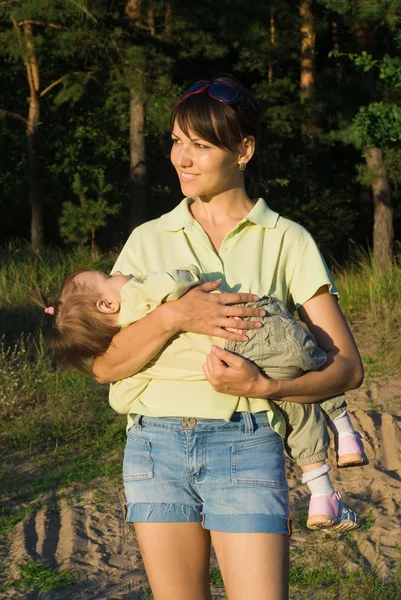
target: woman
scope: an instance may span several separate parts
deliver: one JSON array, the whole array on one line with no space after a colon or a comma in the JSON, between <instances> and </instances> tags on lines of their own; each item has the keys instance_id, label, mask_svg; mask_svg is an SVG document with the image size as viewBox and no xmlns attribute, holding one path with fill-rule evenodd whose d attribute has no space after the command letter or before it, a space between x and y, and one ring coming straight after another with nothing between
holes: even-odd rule
<instances>
[{"instance_id":1,"label":"woman","mask_svg":"<svg viewBox=\"0 0 401 600\"><path fill-rule=\"evenodd\" d=\"M133 522L155 600L210 600L209 557L211 540L214 546L229 600L285 600L288 596L288 494L285 480L282 439L284 422L271 399L309 403L355 388L362 382L362 367L355 343L336 302L336 290L327 269L310 235L302 227L272 212L258 195L258 115L252 98L235 79L223 78L198 82L185 93L173 111L171 162L176 169L185 198L173 211L134 230L114 268L124 272L147 273L175 268L182 264L196 264L210 282L192 290L177 301L164 304L143 319L120 332L107 352L95 362L94 371L100 382L117 381L112 395L115 409L128 413L128 437L124 460L124 477L127 500L127 520ZM230 317L263 316L263 311L232 304L251 301L264 294L272 294L296 309L329 357L325 367L288 382L265 378L253 364L221 348L225 339L247 339L239 331L261 326L257 321L236 320L234 331ZM145 367L162 349L176 359L172 380L152 380L138 398L130 396L130 376ZM186 366L202 361L206 380L194 381L186 378Z\"/></svg>"}]
</instances>

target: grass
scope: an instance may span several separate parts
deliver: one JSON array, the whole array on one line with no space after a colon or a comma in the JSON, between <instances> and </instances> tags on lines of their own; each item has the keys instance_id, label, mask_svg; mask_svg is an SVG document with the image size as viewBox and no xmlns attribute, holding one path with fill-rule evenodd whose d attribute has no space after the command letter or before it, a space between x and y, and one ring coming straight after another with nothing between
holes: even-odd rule
<instances>
[{"instance_id":1,"label":"grass","mask_svg":"<svg viewBox=\"0 0 401 600\"><path fill-rule=\"evenodd\" d=\"M141 600L153 600L153 596L150 590L146 585L142 585L141 590L142 592L141 596Z\"/></svg>"},{"instance_id":2,"label":"grass","mask_svg":"<svg viewBox=\"0 0 401 600\"><path fill-rule=\"evenodd\" d=\"M2 450L2 483L5 490L0 495L11 495L11 502L23 499L28 500L59 486L90 481L97 476L111 476L120 469L116 461L104 459L113 455L120 456L124 441L124 418L114 414L107 402L107 389L78 373L53 368L42 344L29 339L20 342L7 349L5 345L0 346L0 446ZM31 466L30 470L20 469L16 472L14 467L16 462Z\"/></svg>"},{"instance_id":3,"label":"grass","mask_svg":"<svg viewBox=\"0 0 401 600\"><path fill-rule=\"evenodd\" d=\"M88 486L98 477L103 477L119 486L124 439L125 417L115 415L107 403L107 388L77 373L59 369L49 358L39 330L42 311L27 302L27 291L39 287L52 298L65 275L82 266L109 270L115 257L111 255L100 257L95 261L84 250L67 255L55 249L41 255L22 245L0 249L0 329L3 334L0 346L0 559L5 557L8 542L17 523L26 520L45 503L48 510L59 510L59 501L65 489L75 485ZM398 349L401 319L401 268L397 263L386 272L377 273L368 256L360 254L346 268L338 269L335 276L341 295L341 306L355 331L361 334L363 359L367 376L372 378L396 373L401 366L401 355ZM303 550L292 552L291 583L291 600L399 600L401 596L401 567L399 562L388 579L382 579L374 569L366 568L351 535L335 540L312 534ZM76 575L68 571L55 569L43 560L32 560L19 565L19 577L7 584L22 589L51 590L76 583ZM367 511L361 529L362 534L375 524L372 515ZM216 586L224 585L218 568L211 570L211 583ZM295 526L304 530L306 514L293 515ZM100 494L95 498L99 511L107 506L107 498ZM151 600L151 593L145 585L142 590L142 600ZM72 502L72 494L65 497Z\"/></svg>"},{"instance_id":4,"label":"grass","mask_svg":"<svg viewBox=\"0 0 401 600\"><path fill-rule=\"evenodd\" d=\"M52 568L44 559L38 559L25 562L18 566L19 574L19 578L8 583L6 588L11 589L34 590L41 592L63 589L76 583L79 579L77 574L69 570Z\"/></svg>"},{"instance_id":5,"label":"grass","mask_svg":"<svg viewBox=\"0 0 401 600\"><path fill-rule=\"evenodd\" d=\"M26 518L30 515L34 508L34 505L27 507L22 507L16 510L11 510L4 507L0 510L0 537L8 535L14 528L17 523Z\"/></svg>"},{"instance_id":6,"label":"grass","mask_svg":"<svg viewBox=\"0 0 401 600\"><path fill-rule=\"evenodd\" d=\"M214 566L211 570L210 575L210 580L212 585L222 586L223 585L223 581L221 573L219 568Z\"/></svg>"},{"instance_id":7,"label":"grass","mask_svg":"<svg viewBox=\"0 0 401 600\"><path fill-rule=\"evenodd\" d=\"M379 270L375 267L371 256L361 251L356 250L352 259L346 266L341 268L337 267L334 274L337 285L340 291L340 306L351 324L355 326L356 334L360 331L366 343L366 347L361 348L366 376L373 378L384 375L393 375L398 373L401 366L401 355L398 346L401 329L401 263L398 259L391 265L385 269Z\"/></svg>"},{"instance_id":8,"label":"grass","mask_svg":"<svg viewBox=\"0 0 401 600\"><path fill-rule=\"evenodd\" d=\"M309 536L301 549L292 553L292 563L290 571L290 579L291 599L298 600L368 600L399 600L401 596L401 555L389 577L383 579L374 568L366 569L355 538L352 534L344 534L339 537L323 536Z\"/></svg>"}]
</instances>

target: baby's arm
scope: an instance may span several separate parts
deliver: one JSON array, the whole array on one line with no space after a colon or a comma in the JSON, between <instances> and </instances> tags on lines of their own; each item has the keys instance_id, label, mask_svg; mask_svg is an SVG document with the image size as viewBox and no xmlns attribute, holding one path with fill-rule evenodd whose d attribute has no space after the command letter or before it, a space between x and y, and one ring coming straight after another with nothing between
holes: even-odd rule
<instances>
[{"instance_id":1,"label":"baby's arm","mask_svg":"<svg viewBox=\"0 0 401 600\"><path fill-rule=\"evenodd\" d=\"M187 267L167 272L155 272L145 276L134 277L121 289L122 300L119 318L119 326L124 327L135 322L147 315L163 303L176 300L182 296L193 287L202 284L202 277L198 268L192 264Z\"/></svg>"}]
</instances>

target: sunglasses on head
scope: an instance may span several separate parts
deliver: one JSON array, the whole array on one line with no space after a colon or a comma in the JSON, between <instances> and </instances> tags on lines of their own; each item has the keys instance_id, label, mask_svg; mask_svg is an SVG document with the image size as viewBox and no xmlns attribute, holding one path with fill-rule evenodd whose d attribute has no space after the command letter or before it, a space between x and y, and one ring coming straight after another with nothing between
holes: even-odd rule
<instances>
[{"instance_id":1,"label":"sunglasses on head","mask_svg":"<svg viewBox=\"0 0 401 600\"><path fill-rule=\"evenodd\" d=\"M209 80L201 80L197 82L186 91L181 100L183 100L190 96L204 92L206 90L211 97L227 105L232 106L239 104L244 98L243 93L230 84L214 82Z\"/></svg>"}]
</instances>

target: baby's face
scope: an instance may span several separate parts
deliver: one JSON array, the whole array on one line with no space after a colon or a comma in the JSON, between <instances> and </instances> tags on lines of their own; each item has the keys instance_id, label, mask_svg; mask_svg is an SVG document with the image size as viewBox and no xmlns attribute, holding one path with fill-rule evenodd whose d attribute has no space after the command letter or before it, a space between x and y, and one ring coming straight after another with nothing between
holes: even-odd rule
<instances>
[{"instance_id":1,"label":"baby's face","mask_svg":"<svg viewBox=\"0 0 401 600\"><path fill-rule=\"evenodd\" d=\"M121 288L130 280L130 276L124 275L119 271L114 272L111 276L99 271L85 271L77 275L75 279L78 283L85 284L96 289L101 295L104 300L121 302Z\"/></svg>"}]
</instances>

